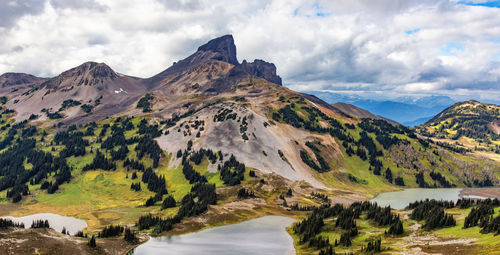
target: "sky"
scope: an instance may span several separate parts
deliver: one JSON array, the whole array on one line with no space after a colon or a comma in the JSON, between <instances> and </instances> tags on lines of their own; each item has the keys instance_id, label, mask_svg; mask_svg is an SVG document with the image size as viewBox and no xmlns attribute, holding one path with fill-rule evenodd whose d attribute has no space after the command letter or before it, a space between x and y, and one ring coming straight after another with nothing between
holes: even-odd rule
<instances>
[{"instance_id":1,"label":"sky","mask_svg":"<svg viewBox=\"0 0 500 255\"><path fill-rule=\"evenodd\" d=\"M298 91L319 90L377 98L386 98L406 96L447 95L457 100L474 99L486 101L500 101L500 1L463 0L353 0L349 1L273 0L235 1L231 0L0 0L0 72L22 72L44 77L51 77L87 61L105 62L117 72L140 77L149 77L169 67L172 63L188 56L210 39L231 33L235 40L239 61L261 59L275 63L285 86Z\"/></svg>"}]
</instances>

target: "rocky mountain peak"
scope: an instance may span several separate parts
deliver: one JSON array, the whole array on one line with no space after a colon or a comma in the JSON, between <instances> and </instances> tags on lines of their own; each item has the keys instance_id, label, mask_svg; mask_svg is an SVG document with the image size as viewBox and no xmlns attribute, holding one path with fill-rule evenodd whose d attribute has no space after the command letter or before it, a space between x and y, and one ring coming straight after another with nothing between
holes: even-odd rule
<instances>
[{"instance_id":1,"label":"rocky mountain peak","mask_svg":"<svg viewBox=\"0 0 500 255\"><path fill-rule=\"evenodd\" d=\"M87 75L93 78L109 78L113 79L117 76L115 72L107 65L104 63L90 62L86 62L78 66L63 73L62 75L68 74L71 76L80 76L84 75L87 76Z\"/></svg>"},{"instance_id":2,"label":"rocky mountain peak","mask_svg":"<svg viewBox=\"0 0 500 255\"><path fill-rule=\"evenodd\" d=\"M91 86L96 85L102 83L107 80L114 80L118 75L107 65L103 63L91 62L85 62L85 63L66 71L62 73L58 76L44 82L41 86L47 87L51 89L55 89L61 86L74 86L87 85Z\"/></svg>"},{"instance_id":3,"label":"rocky mountain peak","mask_svg":"<svg viewBox=\"0 0 500 255\"><path fill-rule=\"evenodd\" d=\"M217 60L224 61L230 63L234 65L238 65L239 63L237 59L236 52L236 47L234 43L233 35L224 35L224 36L217 38L211 40L198 48L198 51L210 51L216 53L218 53L217 56L211 58Z\"/></svg>"},{"instance_id":4,"label":"rocky mountain peak","mask_svg":"<svg viewBox=\"0 0 500 255\"><path fill-rule=\"evenodd\" d=\"M231 71L231 75L234 76L245 75L249 75L259 77L264 79L275 84L282 85L282 81L281 77L277 75L276 66L272 63L267 62L262 60L257 59L252 62L248 62L245 60L239 65L235 66Z\"/></svg>"}]
</instances>

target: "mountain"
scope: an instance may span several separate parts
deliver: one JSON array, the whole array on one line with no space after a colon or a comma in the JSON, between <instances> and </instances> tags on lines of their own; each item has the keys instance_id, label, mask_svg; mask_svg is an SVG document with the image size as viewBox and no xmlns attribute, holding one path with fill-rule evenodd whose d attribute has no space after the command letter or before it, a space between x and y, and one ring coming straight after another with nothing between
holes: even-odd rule
<instances>
[{"instance_id":1,"label":"mountain","mask_svg":"<svg viewBox=\"0 0 500 255\"><path fill-rule=\"evenodd\" d=\"M4 88L6 87L10 87L27 86L32 85L43 82L46 79L34 76L29 74L19 73L5 73L0 76L0 87Z\"/></svg>"},{"instance_id":2,"label":"mountain","mask_svg":"<svg viewBox=\"0 0 500 255\"><path fill-rule=\"evenodd\" d=\"M349 115L361 118L377 119L384 120L392 124L397 125L398 123L389 119L374 114L364 109L354 106L355 105L339 102L338 103L332 104L332 106L345 113Z\"/></svg>"},{"instance_id":3,"label":"mountain","mask_svg":"<svg viewBox=\"0 0 500 255\"><path fill-rule=\"evenodd\" d=\"M94 119L104 116L111 115L122 111L131 105L141 96L146 92L146 88L142 83L141 79L120 74L117 73L104 63L88 62L64 72L57 76L46 80L35 86L27 92L12 98L7 105L17 111L16 119L21 120L29 118L32 114L36 115L40 115L39 121L44 121L48 119L59 119L65 117L70 117L67 119L75 119L88 117L90 112L96 113L91 116Z\"/></svg>"},{"instance_id":4,"label":"mountain","mask_svg":"<svg viewBox=\"0 0 500 255\"><path fill-rule=\"evenodd\" d=\"M226 35L212 40L201 46L191 55L156 75L145 79L128 76L117 73L104 63L87 62L44 81L26 93L9 98L6 107L16 110L16 120L36 118L35 123L43 123L48 120L59 122L61 127L101 120L112 117L148 116L160 124L163 134L156 139L162 150L172 155L182 151L205 149L230 153L247 166L268 173L274 173L293 181L304 180L316 187L326 188L328 181L320 173L334 169L350 169L347 158L354 157L363 161L369 157L370 161L365 170L390 166L395 173L403 172L404 167L418 171L430 171L435 168L403 161L397 155L397 150L407 150L401 140L390 135L396 133L405 136L404 140L414 140L421 146L429 146L426 142L418 141L413 131L403 127L385 126L387 122L397 124L391 120L378 116L356 106L341 103L330 105L315 96L296 92L283 87L275 65L261 60L239 63L232 35ZM400 109L401 114L408 110L402 102L379 102L379 107ZM360 133L374 133L374 139L366 137L357 142ZM169 167L182 165L180 158L172 158ZM376 158L382 155L389 157L384 163ZM461 182L468 183L470 177L464 176ZM414 151L420 157L430 157ZM366 116L373 120L360 120ZM217 165L208 165L212 169Z\"/></svg>"},{"instance_id":5,"label":"mountain","mask_svg":"<svg viewBox=\"0 0 500 255\"><path fill-rule=\"evenodd\" d=\"M418 131L422 134L429 137L456 142L469 149L478 149L490 151L500 154L500 106L492 104L487 104L472 100L457 103L447 108L441 112L424 124L418 127Z\"/></svg>"},{"instance_id":6,"label":"mountain","mask_svg":"<svg viewBox=\"0 0 500 255\"><path fill-rule=\"evenodd\" d=\"M236 47L232 35L226 35L219 38L213 39L204 45L200 46L196 52L190 56L176 63L164 71L146 80L149 85L149 87L167 97L176 97L195 94L200 95L215 95L233 90L237 84L249 77L253 77L262 78L276 84L281 85L281 79L276 73L276 68L273 64L260 60L254 60L254 62L248 62L245 60L240 64L237 59L236 54Z\"/></svg>"},{"instance_id":7,"label":"mountain","mask_svg":"<svg viewBox=\"0 0 500 255\"><path fill-rule=\"evenodd\" d=\"M14 95L21 94L25 92L32 87L37 86L47 79L38 77L33 75L21 73L5 73L0 76L0 93L4 94L9 93L10 95Z\"/></svg>"},{"instance_id":8,"label":"mountain","mask_svg":"<svg viewBox=\"0 0 500 255\"><path fill-rule=\"evenodd\" d=\"M375 114L398 122L408 126L414 126L422 124L447 107L448 107L454 103L452 99L446 96L429 96L420 98L408 97L403 97L392 100L381 100L367 99L357 96L344 95L336 93L312 91L311 93L330 103L342 102L354 105Z\"/></svg>"},{"instance_id":9,"label":"mountain","mask_svg":"<svg viewBox=\"0 0 500 255\"><path fill-rule=\"evenodd\" d=\"M0 167L0 187L6 215L29 214L42 211L69 215L87 220L86 235L94 235L110 224L118 224L153 234L190 232L207 226L223 224L261 215L276 214L299 217L311 209L331 202L348 204L370 198L381 192L408 187L478 187L499 185L500 162L480 158L423 137L403 125L393 125L386 120L354 106L342 104L331 105L315 96L290 90L282 85L275 65L261 60L238 62L233 37L227 34L195 49L194 53L156 75L145 79L119 74L103 63L87 62L33 86L27 93L19 95L3 94L9 100L0 106ZM123 241L123 238L99 238L98 247L109 248L106 242Z\"/></svg>"}]
</instances>

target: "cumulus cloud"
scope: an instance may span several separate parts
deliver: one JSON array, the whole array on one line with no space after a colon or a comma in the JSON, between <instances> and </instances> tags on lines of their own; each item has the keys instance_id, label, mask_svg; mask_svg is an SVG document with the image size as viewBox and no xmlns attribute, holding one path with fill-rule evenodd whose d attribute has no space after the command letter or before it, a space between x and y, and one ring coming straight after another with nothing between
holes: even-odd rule
<instances>
[{"instance_id":1,"label":"cumulus cloud","mask_svg":"<svg viewBox=\"0 0 500 255\"><path fill-rule=\"evenodd\" d=\"M15 21L19 18L25 15L32 15L40 13L43 9L43 4L44 0L18 0L20 1L12 0L6 0L0 2L0 29L8 28L13 25L15 25Z\"/></svg>"},{"instance_id":2,"label":"cumulus cloud","mask_svg":"<svg viewBox=\"0 0 500 255\"><path fill-rule=\"evenodd\" d=\"M444 94L465 97L468 93L478 99L500 99L500 9L482 1L432 0L381 0L325 1L289 0L257 1L161 0L96 0L74 1L46 0L31 1L19 0L1 4L0 34L4 40L0 41L0 73L10 71L27 72L43 76L52 76L88 60L105 62L121 73L144 77L152 76L195 51L197 47L212 38L230 33L234 36L240 60L264 59L276 64L286 86L299 90L321 90L358 92L364 94L409 95Z\"/></svg>"}]
</instances>

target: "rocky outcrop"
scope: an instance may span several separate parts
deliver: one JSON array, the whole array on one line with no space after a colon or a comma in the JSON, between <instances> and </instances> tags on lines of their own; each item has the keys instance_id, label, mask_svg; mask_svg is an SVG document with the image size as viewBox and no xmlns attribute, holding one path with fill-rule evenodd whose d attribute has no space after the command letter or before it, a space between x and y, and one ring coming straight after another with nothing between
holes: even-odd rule
<instances>
[{"instance_id":1,"label":"rocky outcrop","mask_svg":"<svg viewBox=\"0 0 500 255\"><path fill-rule=\"evenodd\" d=\"M277 75L276 67L273 63L269 63L262 60L257 59L252 62L247 62L245 59L241 64L234 67L230 72L229 76L253 76L257 77L262 78L270 82L280 85L282 85L282 81L281 77Z\"/></svg>"},{"instance_id":2,"label":"rocky outcrop","mask_svg":"<svg viewBox=\"0 0 500 255\"><path fill-rule=\"evenodd\" d=\"M239 63L237 59L236 51L236 47L232 35L227 35L211 40L207 43L199 47L197 51L208 51L218 53L214 56L212 56L212 59L227 62L234 65L238 65Z\"/></svg>"}]
</instances>

